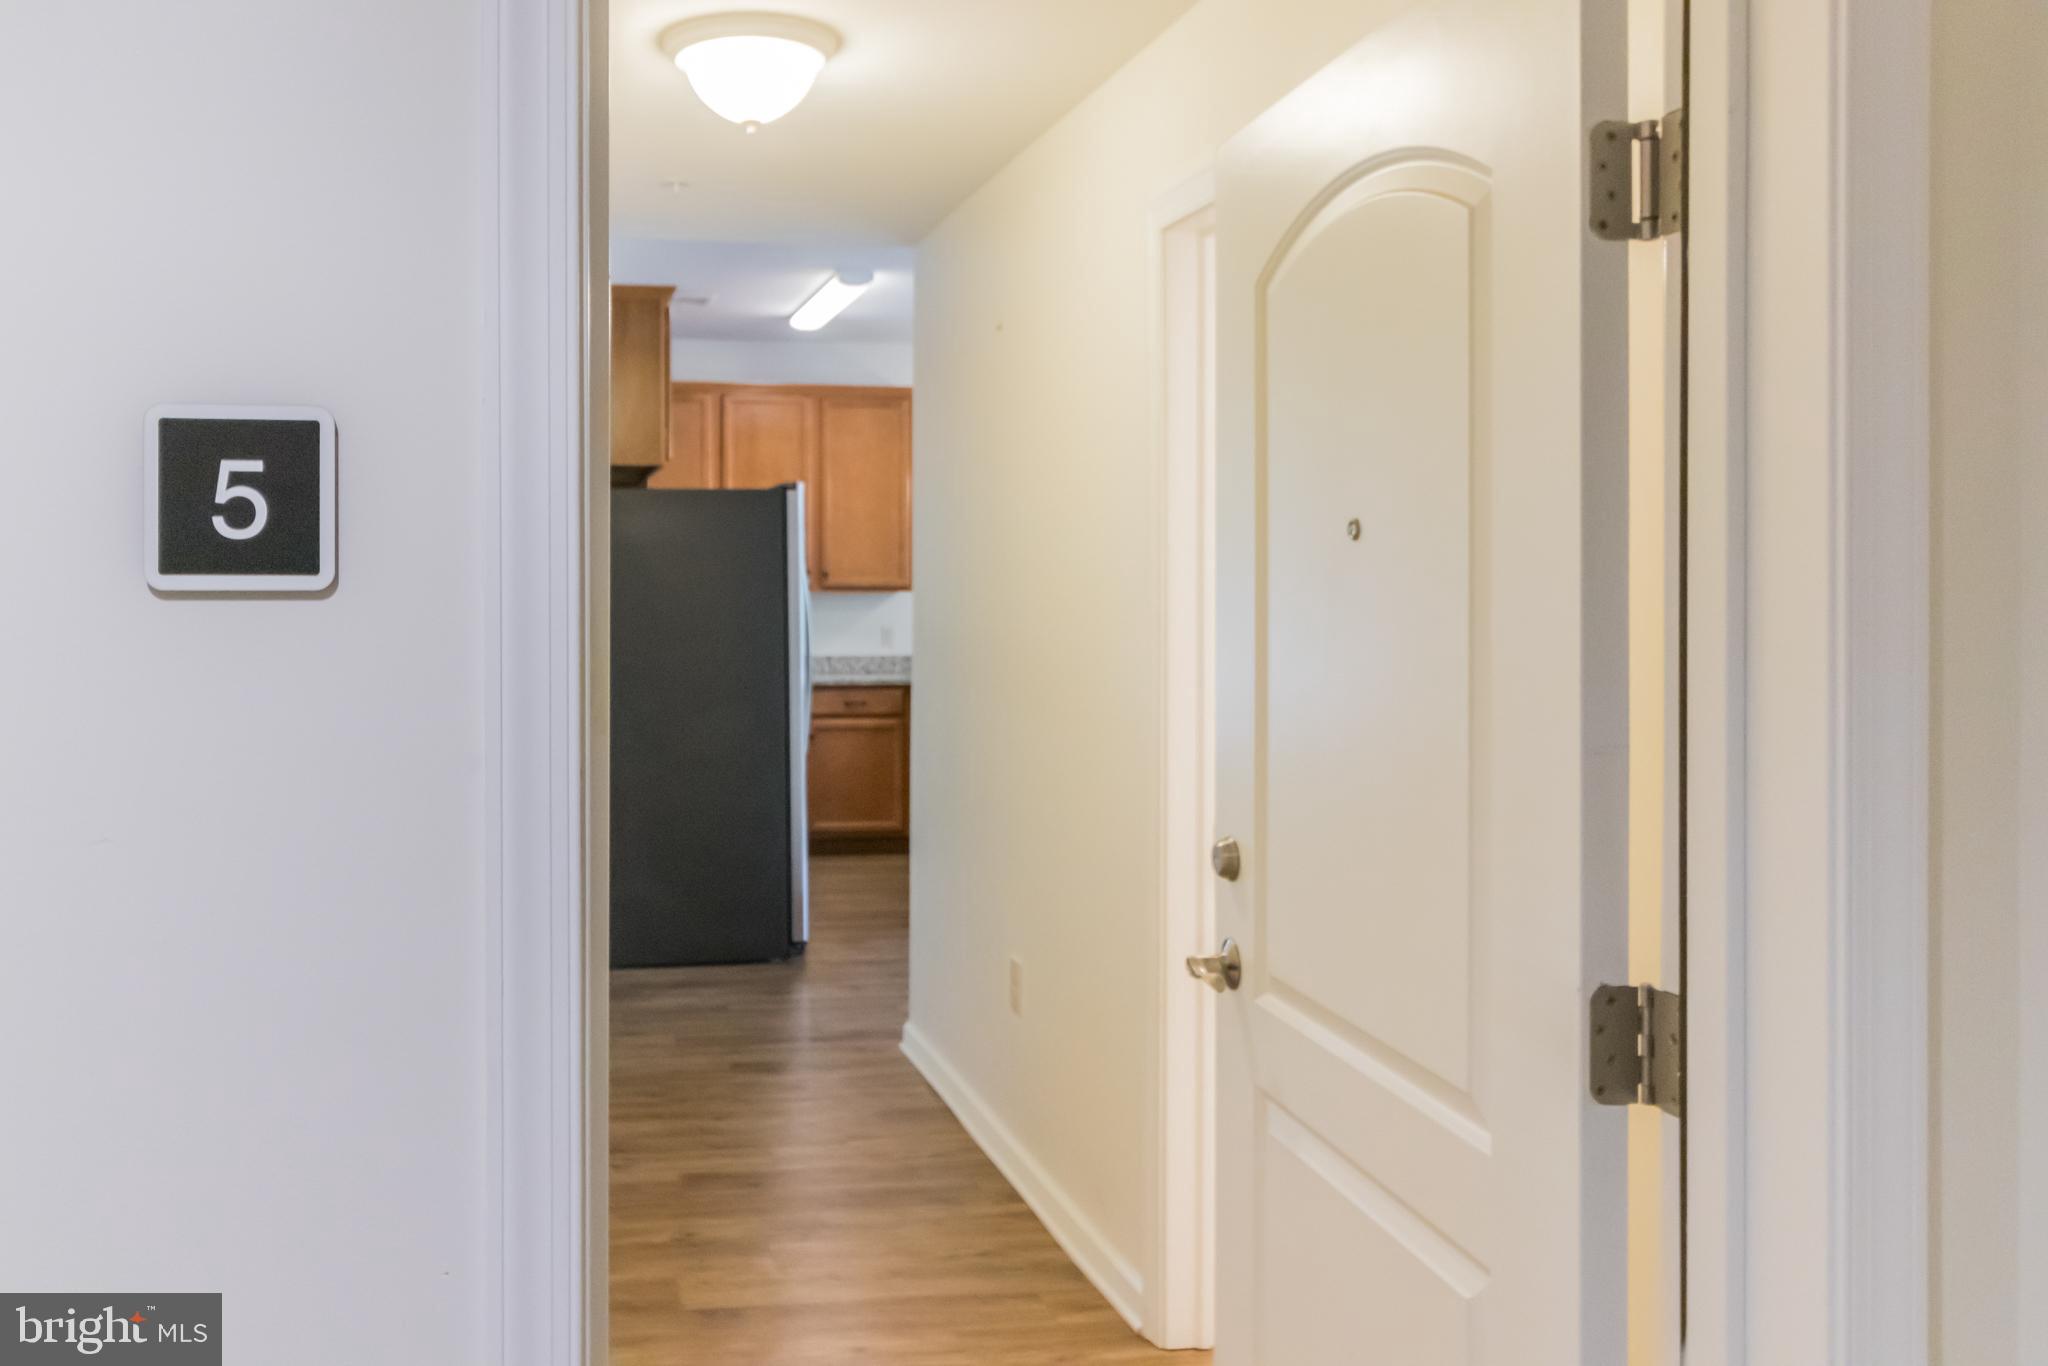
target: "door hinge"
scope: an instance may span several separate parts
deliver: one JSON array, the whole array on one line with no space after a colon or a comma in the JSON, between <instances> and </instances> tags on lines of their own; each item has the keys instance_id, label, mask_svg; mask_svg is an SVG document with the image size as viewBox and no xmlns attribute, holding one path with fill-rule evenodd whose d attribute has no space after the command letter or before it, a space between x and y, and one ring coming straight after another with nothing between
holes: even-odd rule
<instances>
[{"instance_id":1,"label":"door hinge","mask_svg":"<svg viewBox=\"0 0 2048 1366\"><path fill-rule=\"evenodd\" d=\"M1684 1092L1683 1058L1684 1016L1682 995L1648 986L1602 986L1595 991L1590 1002L1589 1039L1589 1084L1593 1100L1602 1105L1652 1105L1675 1116L1683 1116Z\"/></svg>"},{"instance_id":2,"label":"door hinge","mask_svg":"<svg viewBox=\"0 0 2048 1366\"><path fill-rule=\"evenodd\" d=\"M1605 240L1653 240L1682 230L1686 171L1685 110L1670 111L1662 121L1610 121L1597 124L1592 131L1589 164L1590 224L1595 236Z\"/></svg>"}]
</instances>

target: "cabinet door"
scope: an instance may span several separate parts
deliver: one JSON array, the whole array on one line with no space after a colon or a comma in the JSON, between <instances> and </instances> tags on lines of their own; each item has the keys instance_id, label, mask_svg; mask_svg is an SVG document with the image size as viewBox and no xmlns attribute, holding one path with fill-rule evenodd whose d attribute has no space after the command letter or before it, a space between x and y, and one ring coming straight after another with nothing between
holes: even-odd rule
<instances>
[{"instance_id":1,"label":"cabinet door","mask_svg":"<svg viewBox=\"0 0 2048 1366\"><path fill-rule=\"evenodd\" d=\"M674 287L615 285L611 289L612 316L611 399L611 464L645 469L662 465L668 456L670 379L669 303Z\"/></svg>"},{"instance_id":2,"label":"cabinet door","mask_svg":"<svg viewBox=\"0 0 2048 1366\"><path fill-rule=\"evenodd\" d=\"M724 394L722 409L722 444L724 460L724 488L757 489L811 480L815 437L815 403L808 395L770 390L740 390Z\"/></svg>"},{"instance_id":3,"label":"cabinet door","mask_svg":"<svg viewBox=\"0 0 2048 1366\"><path fill-rule=\"evenodd\" d=\"M908 718L904 716L815 716L808 766L810 829L816 835L897 836L908 834Z\"/></svg>"},{"instance_id":4,"label":"cabinet door","mask_svg":"<svg viewBox=\"0 0 2048 1366\"><path fill-rule=\"evenodd\" d=\"M714 387L675 383L670 390L668 459L646 481L649 488L714 489L722 487L720 428L722 391Z\"/></svg>"},{"instance_id":5,"label":"cabinet door","mask_svg":"<svg viewBox=\"0 0 2048 1366\"><path fill-rule=\"evenodd\" d=\"M908 590L911 586L911 411L908 393L859 394L820 396L818 473L814 500L816 579L819 588L842 590Z\"/></svg>"},{"instance_id":6,"label":"cabinet door","mask_svg":"<svg viewBox=\"0 0 2048 1366\"><path fill-rule=\"evenodd\" d=\"M809 395L776 389L743 389L725 393L722 403L723 488L756 489L802 482L815 498L816 431L816 401ZM817 517L807 504L806 556L812 588L818 586Z\"/></svg>"}]
</instances>

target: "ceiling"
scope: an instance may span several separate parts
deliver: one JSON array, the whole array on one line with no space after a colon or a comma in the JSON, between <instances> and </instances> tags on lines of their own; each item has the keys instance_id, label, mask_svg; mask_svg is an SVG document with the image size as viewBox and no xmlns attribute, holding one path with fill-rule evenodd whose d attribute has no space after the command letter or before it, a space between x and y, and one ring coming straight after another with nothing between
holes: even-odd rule
<instances>
[{"instance_id":1,"label":"ceiling","mask_svg":"<svg viewBox=\"0 0 2048 1366\"><path fill-rule=\"evenodd\" d=\"M704 108L656 42L660 30L685 17L759 7L755 3L707 4L699 0L613 0L612 17L611 126L612 230L621 237L797 244L843 248L915 244L950 210L1182 13L1193 0L794 0L766 3L832 25L844 39L808 99L791 114L751 135ZM821 271L850 260L819 260Z\"/></svg>"},{"instance_id":2,"label":"ceiling","mask_svg":"<svg viewBox=\"0 0 2048 1366\"><path fill-rule=\"evenodd\" d=\"M621 237L612 241L611 278L617 283L670 284L678 287L671 305L672 332L679 338L730 341L909 343L912 334L913 248L899 246L838 248L780 243L701 242ZM789 327L787 317L837 269L867 269L875 272L873 286L826 327L815 333L798 333Z\"/></svg>"}]
</instances>

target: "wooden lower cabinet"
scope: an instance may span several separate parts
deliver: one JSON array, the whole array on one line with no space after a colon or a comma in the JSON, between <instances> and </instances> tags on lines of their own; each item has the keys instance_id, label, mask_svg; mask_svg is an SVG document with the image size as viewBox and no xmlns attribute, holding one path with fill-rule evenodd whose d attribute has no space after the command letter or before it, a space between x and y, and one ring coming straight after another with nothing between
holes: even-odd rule
<instances>
[{"instance_id":1,"label":"wooden lower cabinet","mask_svg":"<svg viewBox=\"0 0 2048 1366\"><path fill-rule=\"evenodd\" d=\"M814 689L808 784L810 834L822 841L903 841L909 834L909 711L907 687L852 687L822 686Z\"/></svg>"}]
</instances>

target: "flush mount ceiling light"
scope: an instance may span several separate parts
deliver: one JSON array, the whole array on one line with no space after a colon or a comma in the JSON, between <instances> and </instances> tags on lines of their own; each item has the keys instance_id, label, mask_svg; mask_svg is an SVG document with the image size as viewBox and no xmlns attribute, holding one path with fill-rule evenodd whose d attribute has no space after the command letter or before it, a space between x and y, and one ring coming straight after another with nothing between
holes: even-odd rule
<instances>
[{"instance_id":1,"label":"flush mount ceiling light","mask_svg":"<svg viewBox=\"0 0 2048 1366\"><path fill-rule=\"evenodd\" d=\"M659 45L687 77L696 95L714 112L751 133L789 113L806 97L828 58L839 49L839 34L821 23L793 16L762 13L735 13L697 17L672 25L660 34Z\"/></svg>"},{"instance_id":2,"label":"flush mount ceiling light","mask_svg":"<svg viewBox=\"0 0 2048 1366\"><path fill-rule=\"evenodd\" d=\"M872 285L874 277L872 270L840 271L834 274L789 317L790 327L803 332L817 331L832 321Z\"/></svg>"}]
</instances>

